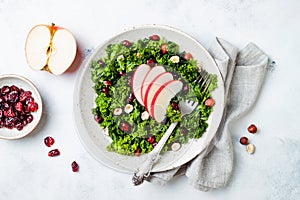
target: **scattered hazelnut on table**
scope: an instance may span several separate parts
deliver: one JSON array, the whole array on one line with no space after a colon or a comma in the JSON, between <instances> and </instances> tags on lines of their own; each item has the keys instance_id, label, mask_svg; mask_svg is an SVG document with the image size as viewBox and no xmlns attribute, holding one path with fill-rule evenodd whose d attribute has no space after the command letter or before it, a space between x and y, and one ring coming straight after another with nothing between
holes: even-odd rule
<instances>
[{"instance_id":1,"label":"scattered hazelnut on table","mask_svg":"<svg viewBox=\"0 0 300 200\"><path fill-rule=\"evenodd\" d=\"M249 154L253 154L255 150L255 146L253 144L249 144L246 146L246 150Z\"/></svg>"}]
</instances>

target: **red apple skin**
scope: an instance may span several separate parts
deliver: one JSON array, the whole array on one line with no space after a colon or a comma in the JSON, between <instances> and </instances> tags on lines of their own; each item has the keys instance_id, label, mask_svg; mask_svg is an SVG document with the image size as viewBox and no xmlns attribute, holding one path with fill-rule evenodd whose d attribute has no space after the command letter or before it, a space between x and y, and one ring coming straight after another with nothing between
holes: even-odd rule
<instances>
[{"instance_id":1,"label":"red apple skin","mask_svg":"<svg viewBox=\"0 0 300 200\"><path fill-rule=\"evenodd\" d=\"M149 93L154 83L161 77L168 74L172 74L169 72L164 72L156 76L148 86L145 93L144 98L144 104L146 108L146 109L150 116L152 116L151 113L151 103L149 107L149 104L148 99Z\"/></svg>"},{"instance_id":2,"label":"red apple skin","mask_svg":"<svg viewBox=\"0 0 300 200\"><path fill-rule=\"evenodd\" d=\"M159 75L161 73L165 72L165 69L161 66L155 66L157 67L152 67L147 73L144 78L142 82L141 89L141 100L144 102L145 101L145 97L146 91L144 94L143 90L144 92L144 87L146 83L145 82L148 76L152 71L153 70L158 69L156 68L162 67L163 71L162 71L158 74L157 75ZM145 107L146 107L147 110L147 104L144 103ZM151 81L153 81L152 79Z\"/></svg>"},{"instance_id":3,"label":"red apple skin","mask_svg":"<svg viewBox=\"0 0 300 200\"><path fill-rule=\"evenodd\" d=\"M155 94L151 102L150 107L151 113L153 118L157 121L158 121L155 116L155 112L154 107L157 99L160 94L164 89L165 88L172 83L178 82L182 83L180 81L176 80L171 80L167 82L160 87Z\"/></svg>"}]
</instances>

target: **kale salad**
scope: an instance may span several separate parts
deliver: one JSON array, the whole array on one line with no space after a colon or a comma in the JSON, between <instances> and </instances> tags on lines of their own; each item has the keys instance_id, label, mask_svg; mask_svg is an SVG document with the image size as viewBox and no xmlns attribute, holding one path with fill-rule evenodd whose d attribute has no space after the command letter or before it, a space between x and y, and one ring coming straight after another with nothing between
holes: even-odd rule
<instances>
[{"instance_id":1,"label":"kale salad","mask_svg":"<svg viewBox=\"0 0 300 200\"><path fill-rule=\"evenodd\" d=\"M91 109L95 120L101 128L107 129L109 136L113 141L107 146L107 151L112 151L124 155L138 155L147 153L151 151L159 141L172 122L179 122L164 147L163 151L171 150L171 146L175 143L181 145L187 143L190 138L199 138L206 130L208 126L207 120L213 109L213 100L210 93L217 87L217 75L212 75L213 79L205 93L201 91L200 84L196 84L195 81L200 74L201 68L191 54L184 51L180 52L178 44L163 37L156 35L152 35L147 38L143 38L136 41L131 41L125 40L118 43L110 44L106 47L105 56L93 61L91 65L91 78L94 84L93 88L96 94L95 103L95 107ZM134 70L142 64L147 64L152 67L159 65L165 67L166 71L171 72L176 80L180 80L183 84L182 90L171 100L167 109L165 120L161 123L156 122L148 113L144 106L139 103L135 97L132 90L132 78ZM190 114L181 117L179 103L188 99L199 102L197 108Z\"/></svg>"}]
</instances>

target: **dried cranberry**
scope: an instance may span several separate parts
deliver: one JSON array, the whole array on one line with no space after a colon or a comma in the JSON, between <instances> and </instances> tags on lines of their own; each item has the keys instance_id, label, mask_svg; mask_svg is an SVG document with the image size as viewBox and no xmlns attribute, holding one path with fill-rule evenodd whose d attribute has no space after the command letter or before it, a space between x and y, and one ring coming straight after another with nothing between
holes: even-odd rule
<instances>
[{"instance_id":1,"label":"dried cranberry","mask_svg":"<svg viewBox=\"0 0 300 200\"><path fill-rule=\"evenodd\" d=\"M128 123L124 122L122 122L119 127L120 129L121 130L127 133L127 131L128 133L130 129L130 125Z\"/></svg>"},{"instance_id":2,"label":"dried cranberry","mask_svg":"<svg viewBox=\"0 0 300 200\"><path fill-rule=\"evenodd\" d=\"M103 84L107 86L110 86L111 84L111 82L107 80L103 81Z\"/></svg>"},{"instance_id":3,"label":"dried cranberry","mask_svg":"<svg viewBox=\"0 0 300 200\"><path fill-rule=\"evenodd\" d=\"M48 152L48 156L51 157L59 156L60 155L60 151L58 149L54 149Z\"/></svg>"},{"instance_id":4,"label":"dried cranberry","mask_svg":"<svg viewBox=\"0 0 300 200\"><path fill-rule=\"evenodd\" d=\"M205 105L208 107L212 107L214 104L215 103L213 99L211 98L209 98L205 100Z\"/></svg>"},{"instance_id":5,"label":"dried cranberry","mask_svg":"<svg viewBox=\"0 0 300 200\"><path fill-rule=\"evenodd\" d=\"M15 128L20 131L22 130L24 126L22 122L19 122L15 124Z\"/></svg>"},{"instance_id":6,"label":"dried cranberry","mask_svg":"<svg viewBox=\"0 0 300 200\"><path fill-rule=\"evenodd\" d=\"M7 117L14 117L15 116L15 112L13 111L12 107L10 107L6 110L4 110L4 116Z\"/></svg>"},{"instance_id":7,"label":"dried cranberry","mask_svg":"<svg viewBox=\"0 0 300 200\"><path fill-rule=\"evenodd\" d=\"M53 145L55 141L51 136L48 136L44 138L44 141L45 145L49 147Z\"/></svg>"},{"instance_id":8,"label":"dried cranberry","mask_svg":"<svg viewBox=\"0 0 300 200\"><path fill-rule=\"evenodd\" d=\"M183 57L184 59L188 61L192 58L192 54L190 53L185 53Z\"/></svg>"},{"instance_id":9,"label":"dried cranberry","mask_svg":"<svg viewBox=\"0 0 300 200\"><path fill-rule=\"evenodd\" d=\"M152 67L156 66L155 65L155 60L151 59L150 59L146 61L146 65L147 64Z\"/></svg>"},{"instance_id":10,"label":"dried cranberry","mask_svg":"<svg viewBox=\"0 0 300 200\"><path fill-rule=\"evenodd\" d=\"M131 45L131 43L127 40L125 40L121 43L126 47L130 47Z\"/></svg>"},{"instance_id":11,"label":"dried cranberry","mask_svg":"<svg viewBox=\"0 0 300 200\"><path fill-rule=\"evenodd\" d=\"M99 115L95 115L94 118L94 120L98 123L102 123L103 122L103 118Z\"/></svg>"},{"instance_id":12,"label":"dried cranberry","mask_svg":"<svg viewBox=\"0 0 300 200\"><path fill-rule=\"evenodd\" d=\"M106 87L104 87L100 90L107 96L109 93L108 88Z\"/></svg>"},{"instance_id":13,"label":"dried cranberry","mask_svg":"<svg viewBox=\"0 0 300 200\"><path fill-rule=\"evenodd\" d=\"M167 44L162 44L160 50L162 54L168 53L167 52Z\"/></svg>"},{"instance_id":14,"label":"dried cranberry","mask_svg":"<svg viewBox=\"0 0 300 200\"><path fill-rule=\"evenodd\" d=\"M15 105L15 109L20 112L24 111L23 110L23 106L22 102L17 102Z\"/></svg>"},{"instance_id":15,"label":"dried cranberry","mask_svg":"<svg viewBox=\"0 0 300 200\"><path fill-rule=\"evenodd\" d=\"M146 140L148 143L153 144L155 141L155 137L153 136L149 136Z\"/></svg>"},{"instance_id":16,"label":"dried cranberry","mask_svg":"<svg viewBox=\"0 0 300 200\"><path fill-rule=\"evenodd\" d=\"M34 102L29 102L28 105L28 110L31 112L36 112L38 109L38 104Z\"/></svg>"},{"instance_id":17,"label":"dried cranberry","mask_svg":"<svg viewBox=\"0 0 300 200\"><path fill-rule=\"evenodd\" d=\"M249 133L255 134L257 131L257 127L253 124L251 124L247 129Z\"/></svg>"},{"instance_id":18,"label":"dried cranberry","mask_svg":"<svg viewBox=\"0 0 300 200\"><path fill-rule=\"evenodd\" d=\"M141 152L141 148L138 148L136 149L134 154L137 156L139 156Z\"/></svg>"},{"instance_id":19,"label":"dried cranberry","mask_svg":"<svg viewBox=\"0 0 300 200\"><path fill-rule=\"evenodd\" d=\"M17 86L13 85L11 87L10 85L10 90L13 91L17 91L19 93L20 90Z\"/></svg>"},{"instance_id":20,"label":"dried cranberry","mask_svg":"<svg viewBox=\"0 0 300 200\"><path fill-rule=\"evenodd\" d=\"M27 116L26 114L26 119L27 123L31 123L33 120L33 115L29 114Z\"/></svg>"},{"instance_id":21,"label":"dried cranberry","mask_svg":"<svg viewBox=\"0 0 300 200\"><path fill-rule=\"evenodd\" d=\"M25 91L21 93L20 96L19 100L22 101L24 101L32 95L33 94L29 91Z\"/></svg>"},{"instance_id":22,"label":"dried cranberry","mask_svg":"<svg viewBox=\"0 0 300 200\"><path fill-rule=\"evenodd\" d=\"M248 143L248 138L244 136L240 138L240 143L243 145L247 145Z\"/></svg>"},{"instance_id":23,"label":"dried cranberry","mask_svg":"<svg viewBox=\"0 0 300 200\"><path fill-rule=\"evenodd\" d=\"M174 110L179 110L179 107L177 103L176 102L172 102L171 105Z\"/></svg>"},{"instance_id":24,"label":"dried cranberry","mask_svg":"<svg viewBox=\"0 0 300 200\"><path fill-rule=\"evenodd\" d=\"M7 101L11 102L15 102L18 101L19 97L19 95L17 91L11 91L7 96Z\"/></svg>"},{"instance_id":25,"label":"dried cranberry","mask_svg":"<svg viewBox=\"0 0 300 200\"><path fill-rule=\"evenodd\" d=\"M79 166L76 161L73 161L71 165L72 169L73 172L77 172L79 170Z\"/></svg>"},{"instance_id":26,"label":"dried cranberry","mask_svg":"<svg viewBox=\"0 0 300 200\"><path fill-rule=\"evenodd\" d=\"M181 134L185 136L188 134L188 130L184 127L181 127L180 130Z\"/></svg>"},{"instance_id":27,"label":"dried cranberry","mask_svg":"<svg viewBox=\"0 0 300 200\"><path fill-rule=\"evenodd\" d=\"M126 73L124 71L120 71L119 74L119 76L124 76Z\"/></svg>"},{"instance_id":28,"label":"dried cranberry","mask_svg":"<svg viewBox=\"0 0 300 200\"><path fill-rule=\"evenodd\" d=\"M6 94L10 92L10 87L8 86L3 86L1 89L1 93L4 94Z\"/></svg>"},{"instance_id":29,"label":"dried cranberry","mask_svg":"<svg viewBox=\"0 0 300 200\"><path fill-rule=\"evenodd\" d=\"M148 38L151 40L156 41L160 40L160 37L157 35L152 35Z\"/></svg>"}]
</instances>

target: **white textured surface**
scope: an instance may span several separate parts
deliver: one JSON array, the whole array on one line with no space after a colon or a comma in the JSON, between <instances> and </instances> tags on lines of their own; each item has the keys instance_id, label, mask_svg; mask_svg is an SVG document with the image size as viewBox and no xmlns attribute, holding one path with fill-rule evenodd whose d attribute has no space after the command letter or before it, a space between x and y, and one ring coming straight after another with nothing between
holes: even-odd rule
<instances>
[{"instance_id":1,"label":"white textured surface","mask_svg":"<svg viewBox=\"0 0 300 200\"><path fill-rule=\"evenodd\" d=\"M40 91L44 102L44 114L41 124L32 136L14 141L0 140L0 199L155 199L221 199L300 199L300 128L299 123L300 81L299 77L300 27L300 3L296 0L281 1L277 0L235 0L231 1L219 0L181 1L177 0L159 1L153 0L111 1L76 1L0 0L0 25L1 29L0 46L0 73L15 73L23 75L33 81ZM208 47L215 36L222 37L242 49L250 40L259 46L277 62L277 68L268 74L260 96L254 108L233 127L233 137L235 141L235 169L231 182L226 188L205 193L197 191L187 184L186 178L182 177L163 187L147 183L139 187L133 187L130 182L131 175L119 173L107 168L93 159L82 146L75 131L72 112L73 91L74 83L81 59L77 59L75 63L68 72L60 76L54 76L44 72L32 71L26 64L24 49L25 40L28 32L36 24L52 22L70 29L77 39L82 57L87 53L87 49L92 49L102 42L121 31L136 25L147 24L167 24L187 32ZM56 142L53 147L61 149L61 156L52 159L47 156L49 149L43 143L43 138L48 135L54 136ZM256 145L256 152L250 156L237 141L245 133L252 143ZM256 123L260 131L255 135L246 134L246 129L250 123ZM80 164L80 173L72 173L70 166L74 159Z\"/></svg>"}]
</instances>

